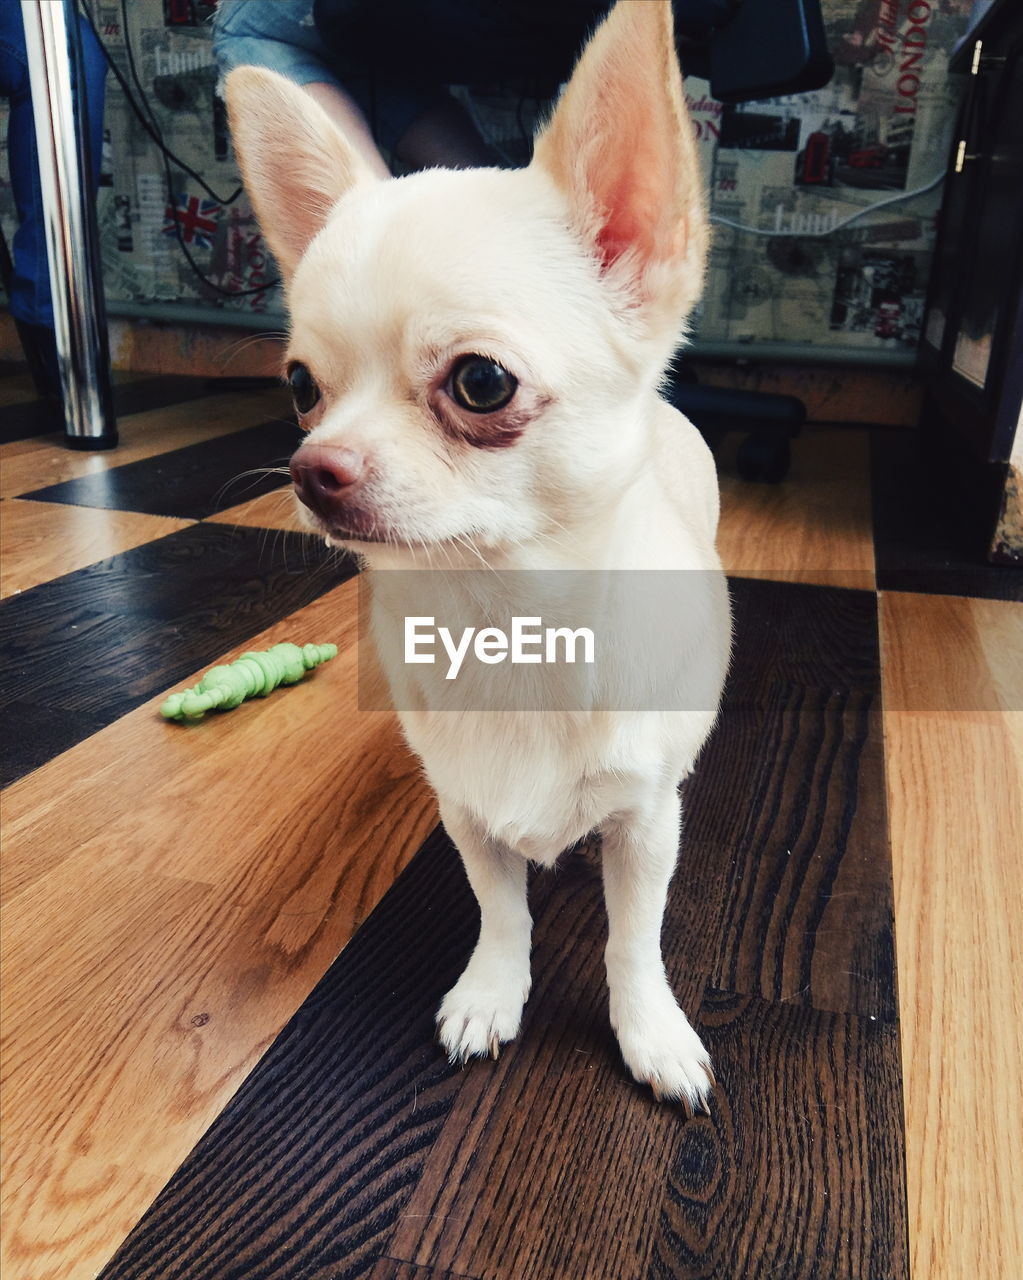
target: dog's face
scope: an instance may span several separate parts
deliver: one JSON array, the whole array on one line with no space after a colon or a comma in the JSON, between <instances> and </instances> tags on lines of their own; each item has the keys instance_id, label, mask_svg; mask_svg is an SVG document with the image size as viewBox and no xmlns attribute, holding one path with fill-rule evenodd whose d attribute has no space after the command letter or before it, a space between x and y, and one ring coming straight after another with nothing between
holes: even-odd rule
<instances>
[{"instance_id":1,"label":"dog's face","mask_svg":"<svg viewBox=\"0 0 1023 1280\"><path fill-rule=\"evenodd\" d=\"M581 509L616 491L645 460L643 399L656 384L699 290L706 247L706 224L695 153L674 57L669 4L619 5L589 46L526 170L430 171L389 182L376 182L318 105L284 79L246 67L227 80L232 127L249 193L285 277L292 327L286 370L308 439L292 463L296 489L311 527L370 556L379 545L452 550L463 544L484 552L554 535Z\"/></svg>"},{"instance_id":2,"label":"dog's face","mask_svg":"<svg viewBox=\"0 0 1023 1280\"><path fill-rule=\"evenodd\" d=\"M630 464L628 398L635 393L638 371L622 368L630 347L604 302L595 271L563 225L557 192L531 174L499 171L434 171L352 192L344 199L297 266L288 294L293 323L287 358L312 446L350 450L361 475L335 507L318 496L296 461L296 480L317 525L335 537L433 544L469 537L490 548L527 539L546 529L546 514ZM618 431L604 439L608 406L617 406Z\"/></svg>"}]
</instances>

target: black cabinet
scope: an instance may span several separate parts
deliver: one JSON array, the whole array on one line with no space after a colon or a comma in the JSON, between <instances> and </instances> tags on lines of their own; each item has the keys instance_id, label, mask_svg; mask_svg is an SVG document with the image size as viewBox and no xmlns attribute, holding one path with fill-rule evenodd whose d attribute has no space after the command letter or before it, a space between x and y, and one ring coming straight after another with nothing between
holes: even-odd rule
<instances>
[{"instance_id":1,"label":"black cabinet","mask_svg":"<svg viewBox=\"0 0 1023 1280\"><path fill-rule=\"evenodd\" d=\"M926 384L924 431L963 448L976 463L1001 468L1008 461L1018 423L1023 385L1023 5L1018 0L997 0L954 56L951 70L966 74L967 84L946 185L921 348Z\"/></svg>"}]
</instances>

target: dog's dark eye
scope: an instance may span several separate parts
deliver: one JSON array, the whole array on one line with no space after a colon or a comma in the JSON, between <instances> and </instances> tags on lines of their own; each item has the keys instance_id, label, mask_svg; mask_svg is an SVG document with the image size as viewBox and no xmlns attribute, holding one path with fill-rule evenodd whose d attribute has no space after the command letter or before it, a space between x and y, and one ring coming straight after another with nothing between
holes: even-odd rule
<instances>
[{"instance_id":1,"label":"dog's dark eye","mask_svg":"<svg viewBox=\"0 0 1023 1280\"><path fill-rule=\"evenodd\" d=\"M512 399L518 386L517 379L499 364L483 356L470 355L460 358L454 367L451 377L451 396L463 408L475 413L488 413L503 408Z\"/></svg>"},{"instance_id":2,"label":"dog's dark eye","mask_svg":"<svg viewBox=\"0 0 1023 1280\"><path fill-rule=\"evenodd\" d=\"M308 413L320 399L321 393L316 382L305 365L300 363L295 363L289 369L287 378L293 397L295 407L300 414Z\"/></svg>"}]
</instances>

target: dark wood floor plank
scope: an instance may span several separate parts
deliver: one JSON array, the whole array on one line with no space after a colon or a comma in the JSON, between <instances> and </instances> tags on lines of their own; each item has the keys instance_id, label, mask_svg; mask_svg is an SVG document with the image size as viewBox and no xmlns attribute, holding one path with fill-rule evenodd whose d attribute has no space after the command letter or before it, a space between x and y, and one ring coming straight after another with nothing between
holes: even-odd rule
<instances>
[{"instance_id":1,"label":"dark wood floor plank","mask_svg":"<svg viewBox=\"0 0 1023 1280\"><path fill-rule=\"evenodd\" d=\"M464 1274L418 1266L383 1256L377 1262L369 1276L369 1280L480 1280L476 1277L469 1277Z\"/></svg>"},{"instance_id":2,"label":"dark wood floor plank","mask_svg":"<svg viewBox=\"0 0 1023 1280\"><path fill-rule=\"evenodd\" d=\"M908 1275L905 1211L901 1081L898 1036L895 1027L855 1016L823 1013L711 991L700 1012L700 1025L712 1053L720 1085L710 1118L698 1117L681 1129L669 1171L646 1280L835 1280L904 1280Z\"/></svg>"},{"instance_id":3,"label":"dark wood floor plank","mask_svg":"<svg viewBox=\"0 0 1023 1280\"><path fill-rule=\"evenodd\" d=\"M287 464L301 437L296 423L276 419L199 443L113 468L106 471L38 489L24 496L37 500L202 520L213 513L288 484Z\"/></svg>"},{"instance_id":4,"label":"dark wood floor plank","mask_svg":"<svg viewBox=\"0 0 1023 1280\"><path fill-rule=\"evenodd\" d=\"M828 1010L896 1018L892 893L878 688L879 654L875 595L864 592L733 579L731 585L736 618L735 655L720 720L685 796L685 834L690 841L723 843L734 850L723 898L713 909L720 915L721 933L710 977L719 988Z\"/></svg>"},{"instance_id":5,"label":"dark wood floor plank","mask_svg":"<svg viewBox=\"0 0 1023 1280\"><path fill-rule=\"evenodd\" d=\"M6 658L0 678L0 704L8 707L4 786L77 741L82 730L94 731L330 589L354 573L354 562L328 553L301 536L216 525L194 525L0 602L0 645ZM66 725L57 732L58 711L69 712ZM31 704L36 710L19 720L18 709Z\"/></svg>"},{"instance_id":6,"label":"dark wood floor plank","mask_svg":"<svg viewBox=\"0 0 1023 1280\"><path fill-rule=\"evenodd\" d=\"M726 691L729 702L770 701L772 687L778 682L799 687L874 694L880 690L879 653L875 593L867 591L740 578L729 580L734 620L734 647Z\"/></svg>"},{"instance_id":7,"label":"dark wood floor plank","mask_svg":"<svg viewBox=\"0 0 1023 1280\"><path fill-rule=\"evenodd\" d=\"M95 713L75 712L45 705L30 699L17 699L3 704L4 731L0 738L0 785L4 785L34 770L104 727L108 720Z\"/></svg>"},{"instance_id":8,"label":"dark wood floor plank","mask_svg":"<svg viewBox=\"0 0 1023 1280\"><path fill-rule=\"evenodd\" d=\"M753 582L734 584L740 626L735 671L719 728L685 793L689 817L664 931L665 963L677 993L711 1048L720 1081L712 1120L689 1121L628 1080L608 1025L602 954L606 936L597 850L586 844L532 879L535 984L520 1037L498 1060L451 1072L432 1043L433 1011L472 950L479 915L450 847L439 836L417 857L126 1244L103 1280L263 1280L270 1277L359 1278L400 1259L417 1268L493 1280L766 1276L884 1280L905 1277L903 1165L886 820L877 715L876 603L869 593Z\"/></svg>"},{"instance_id":9,"label":"dark wood floor plank","mask_svg":"<svg viewBox=\"0 0 1023 1280\"><path fill-rule=\"evenodd\" d=\"M120 417L176 404L183 404L208 397L230 389L229 380L164 374L149 377L114 386L114 399L116 414Z\"/></svg>"},{"instance_id":10,"label":"dark wood floor plank","mask_svg":"<svg viewBox=\"0 0 1023 1280\"><path fill-rule=\"evenodd\" d=\"M723 989L835 1011L896 1019L892 887L885 804L883 753L877 703L871 698L775 685L770 703L727 706L689 794L687 830L690 838L722 840L736 851L720 910L721 932L711 977Z\"/></svg>"},{"instance_id":11,"label":"dark wood floor plank","mask_svg":"<svg viewBox=\"0 0 1023 1280\"><path fill-rule=\"evenodd\" d=\"M388 1247L388 1254L425 1265L504 1280L641 1275L656 1228L662 1178L684 1120L681 1109L656 1104L650 1092L629 1080L609 1026L603 955L606 933L598 854L587 847L566 856L555 873L536 873L531 894L534 919L533 989L518 1042L503 1049L500 1061L471 1064L463 1088L427 1160L418 1185ZM684 851L665 929L665 963L684 1008L696 1012L715 932L704 916L725 862L721 850L689 847Z\"/></svg>"}]
</instances>

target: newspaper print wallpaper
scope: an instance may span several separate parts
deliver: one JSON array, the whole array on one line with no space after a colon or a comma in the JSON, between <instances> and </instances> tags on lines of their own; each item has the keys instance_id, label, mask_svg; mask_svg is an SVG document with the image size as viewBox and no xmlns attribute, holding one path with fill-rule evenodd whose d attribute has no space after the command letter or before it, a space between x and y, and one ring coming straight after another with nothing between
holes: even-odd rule
<instances>
[{"instance_id":1,"label":"newspaper print wallpaper","mask_svg":"<svg viewBox=\"0 0 1023 1280\"><path fill-rule=\"evenodd\" d=\"M697 342L759 347L758 356L769 355L771 343L800 344L832 352L912 351L918 341L941 189L955 122L959 86L946 74L949 55L966 28L974 0L823 0L824 16L837 71L831 83L819 92L729 107L712 100L705 83L690 77L686 86L704 161L716 227L707 293L696 326ZM138 305L139 315L152 303L183 303L208 309L211 320L281 314L275 267L244 195L240 192L211 47L212 0L90 0L96 26L148 121L145 129L114 76L108 76L103 175L98 205L108 298ZM526 160L529 128L541 104L474 91L467 101L493 142L513 163ZM2 165L0 217L9 240L15 224L6 162ZM150 134L155 133L206 185L163 154Z\"/></svg>"}]
</instances>

